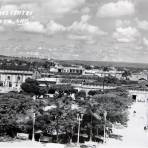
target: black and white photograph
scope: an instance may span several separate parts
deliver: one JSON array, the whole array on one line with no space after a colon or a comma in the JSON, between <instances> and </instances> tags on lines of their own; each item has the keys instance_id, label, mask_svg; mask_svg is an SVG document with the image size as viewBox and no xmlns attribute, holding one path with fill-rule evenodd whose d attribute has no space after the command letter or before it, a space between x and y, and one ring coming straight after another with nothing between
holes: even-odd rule
<instances>
[{"instance_id":1,"label":"black and white photograph","mask_svg":"<svg viewBox=\"0 0 148 148\"><path fill-rule=\"evenodd\" d=\"M148 148L148 0L0 0L0 148Z\"/></svg>"}]
</instances>

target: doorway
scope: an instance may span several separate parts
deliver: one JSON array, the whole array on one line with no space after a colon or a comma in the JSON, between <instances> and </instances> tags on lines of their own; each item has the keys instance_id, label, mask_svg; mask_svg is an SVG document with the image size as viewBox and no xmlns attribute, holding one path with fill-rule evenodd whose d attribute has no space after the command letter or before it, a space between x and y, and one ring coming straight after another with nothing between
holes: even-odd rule
<instances>
[{"instance_id":1,"label":"doorway","mask_svg":"<svg viewBox=\"0 0 148 148\"><path fill-rule=\"evenodd\" d=\"M136 101L137 96L136 95L132 95L133 102L134 101Z\"/></svg>"}]
</instances>

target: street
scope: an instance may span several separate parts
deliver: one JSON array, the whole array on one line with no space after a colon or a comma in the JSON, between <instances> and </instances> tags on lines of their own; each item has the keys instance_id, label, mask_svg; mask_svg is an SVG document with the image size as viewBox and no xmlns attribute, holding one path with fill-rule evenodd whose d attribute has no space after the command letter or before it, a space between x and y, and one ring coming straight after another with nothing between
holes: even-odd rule
<instances>
[{"instance_id":1,"label":"street","mask_svg":"<svg viewBox=\"0 0 148 148\"><path fill-rule=\"evenodd\" d=\"M135 148L147 148L148 146L148 131L146 130L144 130L144 126L145 126L147 122L147 118L146 118L148 114L148 103L142 102L135 102L129 110L129 119L127 127L121 128L123 129L113 129L114 134L117 134L122 136L122 140L121 141L119 140L111 139L107 139L107 143L98 147L103 148L111 148L111 147L115 148L119 148L121 147L126 148L130 147L129 148L137 147ZM133 112L136 111L135 113Z\"/></svg>"}]
</instances>

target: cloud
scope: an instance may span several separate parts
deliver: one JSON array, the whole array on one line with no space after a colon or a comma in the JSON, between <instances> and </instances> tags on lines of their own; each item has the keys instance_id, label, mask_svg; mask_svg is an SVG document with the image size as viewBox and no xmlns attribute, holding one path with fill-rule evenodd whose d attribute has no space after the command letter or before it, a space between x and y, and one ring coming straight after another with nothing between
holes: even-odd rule
<instances>
[{"instance_id":1,"label":"cloud","mask_svg":"<svg viewBox=\"0 0 148 148\"><path fill-rule=\"evenodd\" d=\"M80 4L82 4L86 1L84 0L67 0L69 1L65 0L43 0L45 1L41 0L0 0L1 3L4 4L14 4L18 5L23 4L34 4L32 3L45 4L43 3L48 4L46 3L53 5L51 6L56 6L56 4L59 8L61 7L65 8L63 7L67 8L65 7L70 7L72 8L79 5Z\"/></svg>"},{"instance_id":2,"label":"cloud","mask_svg":"<svg viewBox=\"0 0 148 148\"><path fill-rule=\"evenodd\" d=\"M147 38L143 38L143 43L147 48L148 46L148 39Z\"/></svg>"},{"instance_id":3,"label":"cloud","mask_svg":"<svg viewBox=\"0 0 148 148\"><path fill-rule=\"evenodd\" d=\"M45 33L46 31L46 30L43 24L39 23L41 22L33 21L35 22L29 22L24 24L20 26L19 30L22 31L36 33Z\"/></svg>"},{"instance_id":4,"label":"cloud","mask_svg":"<svg viewBox=\"0 0 148 148\"><path fill-rule=\"evenodd\" d=\"M81 33L79 32L94 34L104 35L107 34L103 31L99 29L100 28L94 25L89 24L88 21L90 18L90 16L88 15L83 15L82 17L81 15L81 19L82 20L73 22L71 26L69 26L68 30L71 31L78 32Z\"/></svg>"},{"instance_id":5,"label":"cloud","mask_svg":"<svg viewBox=\"0 0 148 148\"><path fill-rule=\"evenodd\" d=\"M104 4L103 6L98 9L97 16L104 17L118 17L127 15L131 15L134 14L135 10L134 4L130 1L126 0L120 0L116 2L112 2Z\"/></svg>"},{"instance_id":6,"label":"cloud","mask_svg":"<svg viewBox=\"0 0 148 148\"><path fill-rule=\"evenodd\" d=\"M6 31L5 30L3 26L0 26L0 32Z\"/></svg>"},{"instance_id":7,"label":"cloud","mask_svg":"<svg viewBox=\"0 0 148 148\"><path fill-rule=\"evenodd\" d=\"M47 31L50 35L51 34L61 31L66 31L66 27L62 25L55 22L56 21L51 20L47 25Z\"/></svg>"},{"instance_id":8,"label":"cloud","mask_svg":"<svg viewBox=\"0 0 148 148\"><path fill-rule=\"evenodd\" d=\"M68 38L76 40L88 40L92 37L88 36L90 37L84 35L80 35L70 34L72 35L68 35Z\"/></svg>"},{"instance_id":9,"label":"cloud","mask_svg":"<svg viewBox=\"0 0 148 148\"><path fill-rule=\"evenodd\" d=\"M56 14L61 15L71 11L76 8L80 6L85 3L85 0L52 0L48 1L50 0L46 0L43 2L42 0L39 4L39 5L34 6L37 7L40 9L40 13L44 13L44 16L46 12L46 15ZM35 10L37 10L36 8Z\"/></svg>"},{"instance_id":10,"label":"cloud","mask_svg":"<svg viewBox=\"0 0 148 148\"><path fill-rule=\"evenodd\" d=\"M97 26L90 24L87 22L90 20L91 16L87 14L81 16L81 20L80 21L76 21L74 22L69 26L67 28L68 33L69 33L67 37L72 40L83 41L88 44L94 44L96 41L96 37L99 35L106 35L107 33L103 31Z\"/></svg>"},{"instance_id":11,"label":"cloud","mask_svg":"<svg viewBox=\"0 0 148 148\"><path fill-rule=\"evenodd\" d=\"M120 27L127 27L131 25L131 21L129 20L123 20L117 19L119 20L116 20L115 24L117 28Z\"/></svg>"},{"instance_id":12,"label":"cloud","mask_svg":"<svg viewBox=\"0 0 148 148\"><path fill-rule=\"evenodd\" d=\"M53 20L50 20L48 24L47 25L43 25L43 24L37 21L34 21L26 23L22 25L20 25L18 30L27 32L36 33L52 34L59 32L61 32L66 31L66 27L62 25L57 23Z\"/></svg>"},{"instance_id":13,"label":"cloud","mask_svg":"<svg viewBox=\"0 0 148 148\"><path fill-rule=\"evenodd\" d=\"M88 21L91 17L90 16L86 14L87 15L82 15L81 18L81 22L85 22L84 23Z\"/></svg>"},{"instance_id":14,"label":"cloud","mask_svg":"<svg viewBox=\"0 0 148 148\"><path fill-rule=\"evenodd\" d=\"M132 27L128 27L122 28L124 27L120 27L116 28L116 30L113 34L113 38L114 38L119 42L123 42L128 43L126 42L131 42L135 41L138 36L139 38L139 32L136 28Z\"/></svg>"},{"instance_id":15,"label":"cloud","mask_svg":"<svg viewBox=\"0 0 148 148\"><path fill-rule=\"evenodd\" d=\"M49 2L48 0L47 7L53 12L58 13L61 14L59 13L64 13L68 12L77 7L81 5L86 1L84 0L50 0Z\"/></svg>"},{"instance_id":16,"label":"cloud","mask_svg":"<svg viewBox=\"0 0 148 148\"><path fill-rule=\"evenodd\" d=\"M81 9L81 12L85 14L88 14L90 12L90 8L89 7L85 7Z\"/></svg>"},{"instance_id":17,"label":"cloud","mask_svg":"<svg viewBox=\"0 0 148 148\"><path fill-rule=\"evenodd\" d=\"M69 34L67 37L72 40L84 41L85 43L90 44L94 44L95 42L95 41L92 36L86 35L81 35L73 34Z\"/></svg>"},{"instance_id":18,"label":"cloud","mask_svg":"<svg viewBox=\"0 0 148 148\"><path fill-rule=\"evenodd\" d=\"M148 30L148 21L147 20L143 20L141 21L138 19L136 19L137 24L138 28L139 28L143 30Z\"/></svg>"},{"instance_id":19,"label":"cloud","mask_svg":"<svg viewBox=\"0 0 148 148\"><path fill-rule=\"evenodd\" d=\"M50 20L48 24L47 25L43 25L43 24L37 21L34 21L26 23L22 25L21 25L19 30L24 31L30 32L43 33L48 34L52 34L60 32L64 32L64 31L68 33L73 33L71 32L77 33L92 34L96 34L103 35L106 33L102 31L96 26L89 24L88 21L90 18L90 16L88 15L84 15L81 17L81 21L78 22L78 21L73 22L72 25L68 26L65 26L54 21L55 20Z\"/></svg>"}]
</instances>

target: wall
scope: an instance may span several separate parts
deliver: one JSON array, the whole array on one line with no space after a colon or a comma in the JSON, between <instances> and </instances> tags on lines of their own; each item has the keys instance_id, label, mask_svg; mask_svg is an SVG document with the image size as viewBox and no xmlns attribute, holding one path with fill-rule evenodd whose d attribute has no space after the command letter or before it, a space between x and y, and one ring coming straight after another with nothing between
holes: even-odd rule
<instances>
[{"instance_id":1,"label":"wall","mask_svg":"<svg viewBox=\"0 0 148 148\"><path fill-rule=\"evenodd\" d=\"M148 100L148 91L143 91L145 90L141 91L143 90L139 91L141 90L129 90L129 93L131 97L134 95L136 95L136 101L144 101L144 102Z\"/></svg>"},{"instance_id":2,"label":"wall","mask_svg":"<svg viewBox=\"0 0 148 148\"><path fill-rule=\"evenodd\" d=\"M20 88L20 86L27 78L31 78L32 76L31 72L27 72L23 71L25 72L21 71L22 72L16 71L12 71L8 70L10 71L3 70L3 72L1 69L0 74L0 80L3 84L3 87L19 88Z\"/></svg>"}]
</instances>

